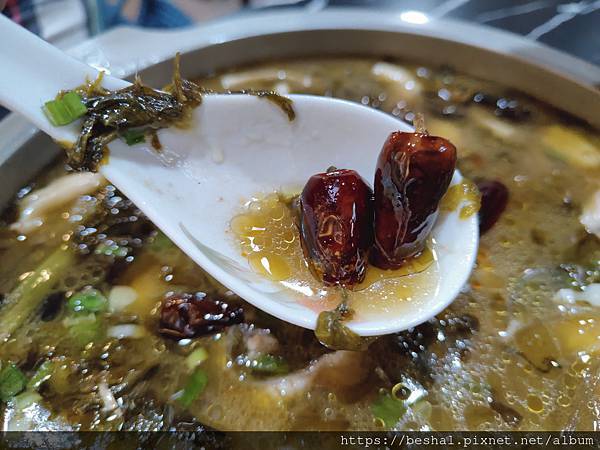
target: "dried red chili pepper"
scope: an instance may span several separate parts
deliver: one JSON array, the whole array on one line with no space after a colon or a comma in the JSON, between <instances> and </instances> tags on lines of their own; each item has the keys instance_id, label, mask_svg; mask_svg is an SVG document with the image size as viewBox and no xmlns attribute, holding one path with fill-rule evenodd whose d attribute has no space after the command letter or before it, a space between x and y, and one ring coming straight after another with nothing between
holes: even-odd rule
<instances>
[{"instance_id":1,"label":"dried red chili pepper","mask_svg":"<svg viewBox=\"0 0 600 450\"><path fill-rule=\"evenodd\" d=\"M502 183L498 181L479 181L477 186L481 194L481 206L479 212L479 224L480 234L486 233L496 223L507 206L509 193L507 187Z\"/></svg>"},{"instance_id":2,"label":"dried red chili pepper","mask_svg":"<svg viewBox=\"0 0 600 450\"><path fill-rule=\"evenodd\" d=\"M367 262L367 253L372 243L372 198L373 194L371 189L363 179L353 170L335 170L315 175L310 178L304 188L300 198L300 232L303 251L315 276L327 284L338 284L348 286L358 283L364 279Z\"/></svg>"},{"instance_id":3,"label":"dried red chili pepper","mask_svg":"<svg viewBox=\"0 0 600 450\"><path fill-rule=\"evenodd\" d=\"M388 138L379 156L375 175L374 196L374 234L375 244L371 252L371 261L375 266L386 269L392 269L400 267L405 259L422 251L436 219L438 204L447 189L452 178L456 162L456 149L447 139L422 133L393 132Z\"/></svg>"},{"instance_id":4,"label":"dried red chili pepper","mask_svg":"<svg viewBox=\"0 0 600 450\"><path fill-rule=\"evenodd\" d=\"M167 336L179 339L196 337L216 333L233 324L241 323L244 317L242 308L231 306L224 302L207 297L204 293L185 293L168 295L164 300L161 307L159 332Z\"/></svg>"}]
</instances>

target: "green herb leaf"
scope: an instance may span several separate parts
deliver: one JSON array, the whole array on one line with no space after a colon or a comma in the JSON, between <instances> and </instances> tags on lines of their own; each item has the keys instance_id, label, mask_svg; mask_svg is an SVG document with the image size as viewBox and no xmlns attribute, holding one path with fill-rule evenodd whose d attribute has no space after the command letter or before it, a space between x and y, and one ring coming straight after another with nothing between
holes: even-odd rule
<instances>
[{"instance_id":1,"label":"green herb leaf","mask_svg":"<svg viewBox=\"0 0 600 450\"><path fill-rule=\"evenodd\" d=\"M371 410L375 418L379 419L384 423L386 428L390 428L394 427L407 411L405 404L405 402L394 398L387 393L385 394L381 394L375 403L371 406Z\"/></svg>"},{"instance_id":2,"label":"green herb leaf","mask_svg":"<svg viewBox=\"0 0 600 450\"><path fill-rule=\"evenodd\" d=\"M87 288L81 291L69 298L67 305L70 310L76 313L90 313L103 312L108 310L108 300L99 290Z\"/></svg>"},{"instance_id":3,"label":"green herb leaf","mask_svg":"<svg viewBox=\"0 0 600 450\"><path fill-rule=\"evenodd\" d=\"M47 117L54 126L64 126L74 121L86 113L87 109L80 95L72 91L66 93L60 98L46 102L43 108L43 110Z\"/></svg>"},{"instance_id":4,"label":"green herb leaf","mask_svg":"<svg viewBox=\"0 0 600 450\"><path fill-rule=\"evenodd\" d=\"M208 382L208 377L205 371L198 368L191 375L188 380L186 385L183 390L178 400L184 408L188 408L198 397L204 390Z\"/></svg>"},{"instance_id":5,"label":"green herb leaf","mask_svg":"<svg viewBox=\"0 0 600 450\"><path fill-rule=\"evenodd\" d=\"M260 373L269 374L285 374L289 372L289 367L287 363L284 359L280 357L268 354L264 354L259 356L252 362L251 367L252 371Z\"/></svg>"},{"instance_id":6,"label":"green herb leaf","mask_svg":"<svg viewBox=\"0 0 600 450\"><path fill-rule=\"evenodd\" d=\"M123 138L128 145L134 145L145 141L145 131L137 129L132 129L130 130L126 130L122 135Z\"/></svg>"},{"instance_id":7,"label":"green herb leaf","mask_svg":"<svg viewBox=\"0 0 600 450\"><path fill-rule=\"evenodd\" d=\"M27 382L25 375L13 364L11 363L0 369L0 401L5 402L12 398L24 390Z\"/></svg>"}]
</instances>

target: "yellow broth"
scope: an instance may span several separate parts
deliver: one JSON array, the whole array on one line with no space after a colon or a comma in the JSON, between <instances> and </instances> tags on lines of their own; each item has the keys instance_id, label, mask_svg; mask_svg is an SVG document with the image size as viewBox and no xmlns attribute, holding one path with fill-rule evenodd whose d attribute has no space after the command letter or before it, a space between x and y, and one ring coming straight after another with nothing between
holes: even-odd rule
<instances>
[{"instance_id":1,"label":"yellow broth","mask_svg":"<svg viewBox=\"0 0 600 450\"><path fill-rule=\"evenodd\" d=\"M425 298L438 289L438 273L437 258L434 244L430 243L424 251L409 260L398 270L382 270L372 266L367 268L365 279L350 290L343 291L337 286L326 286L312 274L301 247L299 233L291 209L286 200L281 194L272 193L267 195L253 198L231 222L231 230L235 236L242 256L246 257L252 270L256 273L278 284L281 288L293 291L297 302L317 312L333 310L342 302L342 296L353 312L352 320L367 320L382 313L401 314L409 308L420 307L412 298Z\"/></svg>"},{"instance_id":2,"label":"yellow broth","mask_svg":"<svg viewBox=\"0 0 600 450\"><path fill-rule=\"evenodd\" d=\"M428 131L448 138L458 147L460 171L471 180L500 180L510 192L508 207L494 227L481 238L476 270L455 302L432 321L405 332L372 340L364 352L341 353L327 351L310 332L263 314L215 282L153 228L131 205L120 206L111 187L76 201L76 206L62 205L44 216L44 225L24 234L12 229L19 203L30 194L26 186L15 198L15 205L5 211L0 229L0 291L3 295L0 323L13 330L0 345L2 367L10 361L30 380L46 360L51 362L48 379L1 405L4 429L52 427L98 430L135 429L256 429L367 430L383 428L433 430L495 430L598 429L600 421L600 309L582 301L556 301L557 292L599 282L600 241L578 222L583 206L600 186L600 137L595 130L520 93L449 70L357 57L268 62L199 80L205 87L217 90L251 88L315 94L344 98L381 109L410 123L416 112L424 112ZM169 292L203 292L244 308L246 322L210 336L178 341L159 334L160 301ZM109 309L77 316L68 308L70 298L90 285L111 299ZM207 378L206 387L187 404L180 400L194 372L201 369ZM256 370L256 359L266 353L285 362L287 373ZM50 171L32 182L33 189L46 185L65 172L58 161ZM102 223L115 215L129 219L108 228L114 241L102 236ZM93 212L99 202L109 205L108 214L97 219ZM78 249L71 254L57 252L60 245L78 242ZM42 281L35 292L22 286L34 275ZM275 277L283 279L296 269L284 267ZM46 411L33 420L31 410ZM123 292L135 293L125 302Z\"/></svg>"}]
</instances>

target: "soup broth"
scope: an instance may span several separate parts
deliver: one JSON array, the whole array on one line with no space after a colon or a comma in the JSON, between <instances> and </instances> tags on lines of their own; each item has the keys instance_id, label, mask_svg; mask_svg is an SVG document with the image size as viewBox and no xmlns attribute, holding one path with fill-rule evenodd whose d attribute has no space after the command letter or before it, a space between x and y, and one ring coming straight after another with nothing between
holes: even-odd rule
<instances>
[{"instance_id":1,"label":"soup broth","mask_svg":"<svg viewBox=\"0 0 600 450\"><path fill-rule=\"evenodd\" d=\"M469 180L499 181L509 189L508 205L493 227L482 236L476 266L469 281L452 305L432 320L407 331L370 340L364 352L330 351L319 343L312 332L283 322L255 309L207 275L168 240L128 200L99 177L80 179L75 189L60 160L17 193L0 226L0 360L1 416L4 429L158 430L173 429L264 430L597 430L600 423L600 299L600 240L591 231L598 230L599 201L592 200L600 188L600 134L585 125L521 93L444 68L438 69L388 60L355 57L268 62L199 79L201 86L217 90L273 89L281 93L306 93L343 98L383 110L409 123L422 111L429 133L447 138L458 148L458 167ZM244 316L212 330L202 329L191 337L165 333L165 297L198 292L199 299L216 299L243 310ZM46 185L61 192L62 198L48 203L43 190ZM297 245L296 229L283 226L280 235ZM280 280L295 272L288 262L280 267Z\"/></svg>"}]
</instances>

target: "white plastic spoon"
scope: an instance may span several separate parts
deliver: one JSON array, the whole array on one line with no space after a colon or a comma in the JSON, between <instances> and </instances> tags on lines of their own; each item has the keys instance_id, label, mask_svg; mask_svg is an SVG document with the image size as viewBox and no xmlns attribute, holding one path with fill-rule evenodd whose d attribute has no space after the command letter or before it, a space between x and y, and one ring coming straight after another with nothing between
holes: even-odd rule
<instances>
[{"instance_id":1,"label":"white plastic spoon","mask_svg":"<svg viewBox=\"0 0 600 450\"><path fill-rule=\"evenodd\" d=\"M147 144L139 144L131 147L118 140L111 142L109 163L101 168L103 175L133 201L162 231L207 272L253 305L285 321L311 329L315 328L317 312L298 301L298 293L253 272L231 236L230 221L240 211L241 203L258 193L268 193L291 185L302 186L310 176L332 165L357 170L366 180L372 180L378 154L390 131L412 131L407 125L388 115L351 102L313 96L291 95L297 117L292 123L272 102L246 95L207 95L192 117L194 124L189 130L165 129L158 133L164 149L160 155ZM23 115L56 140L75 141L79 131L79 123L61 127L52 127L40 108L59 91L70 89L98 75L97 70L73 59L0 15L0 59L2 66L0 77L0 103ZM400 315L386 310L364 317L358 314L347 325L360 335L369 336L397 332L426 321L451 303L467 280L474 264L478 243L478 224L476 215L462 221L455 211L440 214L432 234L436 244L438 277L434 288L425 295L413 297ZM111 90L125 87L130 83L105 75L102 86ZM456 171L452 183L461 182L461 175Z\"/></svg>"}]
</instances>

